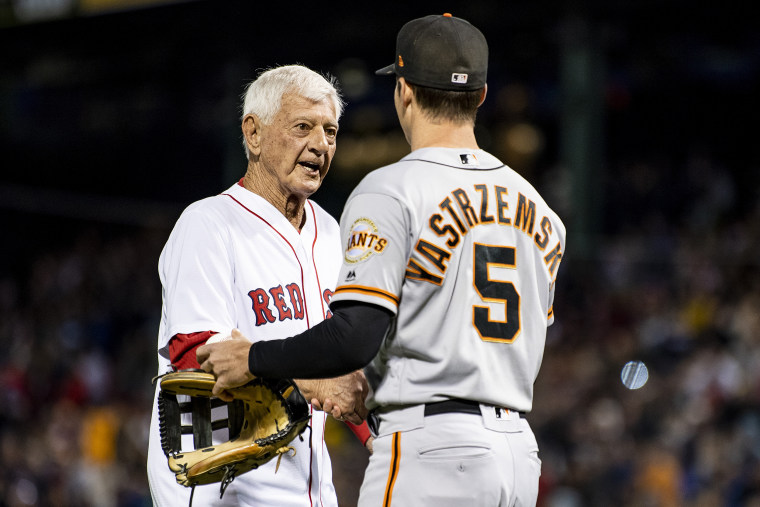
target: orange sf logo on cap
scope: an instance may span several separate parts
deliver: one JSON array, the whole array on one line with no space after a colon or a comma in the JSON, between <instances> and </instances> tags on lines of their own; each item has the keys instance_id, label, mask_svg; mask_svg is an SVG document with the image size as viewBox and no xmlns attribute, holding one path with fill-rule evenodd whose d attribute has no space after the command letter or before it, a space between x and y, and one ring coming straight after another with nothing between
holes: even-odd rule
<instances>
[{"instance_id":1,"label":"orange sf logo on cap","mask_svg":"<svg viewBox=\"0 0 760 507\"><path fill-rule=\"evenodd\" d=\"M398 58L398 66L400 67L404 67L404 63L401 55L399 55Z\"/></svg>"}]
</instances>

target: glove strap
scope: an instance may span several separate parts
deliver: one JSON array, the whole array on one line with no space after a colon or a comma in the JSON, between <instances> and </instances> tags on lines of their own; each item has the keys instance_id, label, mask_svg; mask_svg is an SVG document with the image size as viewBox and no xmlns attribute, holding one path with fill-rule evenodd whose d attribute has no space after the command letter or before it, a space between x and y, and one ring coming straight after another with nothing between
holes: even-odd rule
<instances>
[{"instance_id":1,"label":"glove strap","mask_svg":"<svg viewBox=\"0 0 760 507\"><path fill-rule=\"evenodd\" d=\"M235 479L236 473L236 468L232 465L227 465L224 469L224 474L220 484L220 500L223 496L225 491L229 485Z\"/></svg>"}]
</instances>

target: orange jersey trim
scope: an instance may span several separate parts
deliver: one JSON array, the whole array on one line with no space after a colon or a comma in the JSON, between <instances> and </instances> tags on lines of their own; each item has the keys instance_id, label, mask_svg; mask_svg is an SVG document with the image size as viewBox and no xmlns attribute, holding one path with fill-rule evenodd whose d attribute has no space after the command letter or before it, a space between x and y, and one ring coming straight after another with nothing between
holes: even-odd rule
<instances>
[{"instance_id":1,"label":"orange jersey trim","mask_svg":"<svg viewBox=\"0 0 760 507\"><path fill-rule=\"evenodd\" d=\"M384 507L390 507L391 505L393 489L398 476L400 461L400 432L395 432L393 436L391 454L390 467L388 480L385 491L384 499L382 505Z\"/></svg>"},{"instance_id":2,"label":"orange jersey trim","mask_svg":"<svg viewBox=\"0 0 760 507\"><path fill-rule=\"evenodd\" d=\"M334 295L342 293L357 293L381 297L393 303L394 305L398 306L399 302L399 298L393 294L376 288L354 285L345 285L335 288Z\"/></svg>"}]
</instances>

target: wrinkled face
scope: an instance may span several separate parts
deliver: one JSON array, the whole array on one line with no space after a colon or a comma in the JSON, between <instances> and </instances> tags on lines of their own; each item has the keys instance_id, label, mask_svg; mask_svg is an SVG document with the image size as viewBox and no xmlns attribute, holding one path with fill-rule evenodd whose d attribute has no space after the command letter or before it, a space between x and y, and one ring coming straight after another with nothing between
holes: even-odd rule
<instances>
[{"instance_id":1,"label":"wrinkled face","mask_svg":"<svg viewBox=\"0 0 760 507\"><path fill-rule=\"evenodd\" d=\"M282 98L281 108L270 125L261 125L261 163L276 179L285 195L306 198L315 192L320 186L328 170L336 148L336 138L338 130L338 122L334 108L329 100L318 102L287 92Z\"/></svg>"}]
</instances>

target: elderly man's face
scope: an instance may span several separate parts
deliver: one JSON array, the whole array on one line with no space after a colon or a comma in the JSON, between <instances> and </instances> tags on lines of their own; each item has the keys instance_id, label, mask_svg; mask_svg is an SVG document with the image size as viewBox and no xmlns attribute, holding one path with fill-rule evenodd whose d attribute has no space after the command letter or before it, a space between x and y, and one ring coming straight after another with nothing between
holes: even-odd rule
<instances>
[{"instance_id":1,"label":"elderly man's face","mask_svg":"<svg viewBox=\"0 0 760 507\"><path fill-rule=\"evenodd\" d=\"M330 101L315 102L295 94L287 93L282 97L281 108L270 125L262 125L261 150L261 161L265 168L275 176L285 196L295 195L305 198L314 193L319 187L328 170L335 151L338 122L334 108Z\"/></svg>"}]
</instances>

